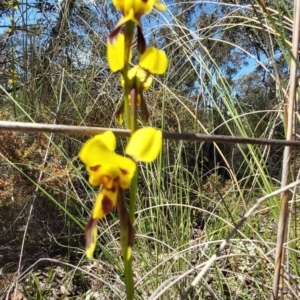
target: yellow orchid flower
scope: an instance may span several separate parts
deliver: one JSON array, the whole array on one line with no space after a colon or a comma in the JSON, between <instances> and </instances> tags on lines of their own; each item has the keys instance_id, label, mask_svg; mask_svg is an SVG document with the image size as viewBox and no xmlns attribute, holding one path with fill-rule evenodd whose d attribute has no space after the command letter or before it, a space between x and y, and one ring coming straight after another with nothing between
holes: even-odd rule
<instances>
[{"instance_id":1,"label":"yellow orchid flower","mask_svg":"<svg viewBox=\"0 0 300 300\"><path fill-rule=\"evenodd\" d=\"M113 5L122 12L123 16L124 16L118 23L117 27L122 25L126 22L130 20L136 23L140 26L140 24L139 20L142 15L151 12L154 7L155 7L163 11L167 10L166 9L165 5L164 5L157 0L113 0Z\"/></svg>"},{"instance_id":2,"label":"yellow orchid flower","mask_svg":"<svg viewBox=\"0 0 300 300\"><path fill-rule=\"evenodd\" d=\"M146 73L140 66L135 66L128 71L127 75L129 79L129 80L133 80L135 76L137 80L139 80L141 86L143 90L148 90L151 85L153 80L151 76L148 75L151 75ZM121 75L121 85L124 89L124 78L122 74Z\"/></svg>"},{"instance_id":3,"label":"yellow orchid flower","mask_svg":"<svg viewBox=\"0 0 300 300\"><path fill-rule=\"evenodd\" d=\"M149 73L145 71L139 66L135 66L128 71L127 75L131 85L130 89L131 91L129 95L129 104L131 105L135 102L137 107L140 107L141 111L141 117L143 124L146 124L149 118L149 114L146 102L143 95L143 91L148 90L151 85L153 80ZM121 124L123 123L124 107L124 101L123 99L117 110L115 115L118 123ZM123 88L125 84L123 75L121 73L121 84Z\"/></svg>"},{"instance_id":4,"label":"yellow orchid flower","mask_svg":"<svg viewBox=\"0 0 300 300\"><path fill-rule=\"evenodd\" d=\"M92 258L96 244L97 236L97 224L96 220L102 218L110 212L117 204L120 199L120 189L125 189L129 187L136 168L136 161L150 162L156 159L162 147L162 135L161 131L149 127L137 130L130 139L125 152L130 158L119 155L114 152L116 145L116 138L112 132L108 131L90 138L82 147L79 153L79 158L85 163L87 171L89 175L89 181L91 185L96 186L102 185L102 189L97 197L90 219L85 229L86 249L86 254L88 258Z\"/></svg>"},{"instance_id":5,"label":"yellow orchid flower","mask_svg":"<svg viewBox=\"0 0 300 300\"><path fill-rule=\"evenodd\" d=\"M129 94L129 105L132 105L133 102L136 101L136 106L140 108L141 114L141 119L144 126L147 122L149 118L149 112L147 106L147 104L145 100L141 89L136 89L137 93L133 93ZM121 100L121 102L118 107L115 114L115 117L118 124L122 125L124 120L124 100Z\"/></svg>"},{"instance_id":6,"label":"yellow orchid flower","mask_svg":"<svg viewBox=\"0 0 300 300\"><path fill-rule=\"evenodd\" d=\"M87 171L89 175L89 183L94 186L98 186L102 184L105 187L111 188L109 179L117 181L121 188L125 189L129 186L136 167L133 161L126 157L119 155L114 152L116 145L116 140L115 136L110 130L101 134L97 135L88 140L81 149L79 153L79 158L83 161L86 166Z\"/></svg>"},{"instance_id":7,"label":"yellow orchid flower","mask_svg":"<svg viewBox=\"0 0 300 300\"><path fill-rule=\"evenodd\" d=\"M162 74L167 70L168 60L165 52L154 47L149 47L140 56L140 60L139 65L132 68L128 71L127 75L130 82L130 91L134 91L133 96L135 97L133 100L130 92L129 97L130 103L136 100L136 105L141 108L141 117L143 124L147 123L149 116L147 105L145 100L144 102L143 91L148 90L152 82L151 74ZM123 123L124 108L124 104L123 99L116 112L116 118L118 123L121 124ZM121 75L121 84L123 88L125 86L123 75ZM147 72L142 69L141 67L147 70Z\"/></svg>"},{"instance_id":8,"label":"yellow orchid flower","mask_svg":"<svg viewBox=\"0 0 300 300\"><path fill-rule=\"evenodd\" d=\"M145 42L142 34L140 31L140 38L138 38L138 45L141 44L139 50L140 54L140 61L139 65L151 73L156 74L161 74L165 73L168 64L168 60L166 55L164 51L160 50L155 47L146 48ZM115 30L112 35L109 36L107 43L107 54L108 62L110 69L114 72L122 70L124 68L125 60L125 38L124 34L119 33L119 30ZM128 76L131 74L137 73L137 76L143 76L140 70L133 68L132 71L129 71ZM130 49L128 62L130 62L132 58L132 52Z\"/></svg>"}]
</instances>

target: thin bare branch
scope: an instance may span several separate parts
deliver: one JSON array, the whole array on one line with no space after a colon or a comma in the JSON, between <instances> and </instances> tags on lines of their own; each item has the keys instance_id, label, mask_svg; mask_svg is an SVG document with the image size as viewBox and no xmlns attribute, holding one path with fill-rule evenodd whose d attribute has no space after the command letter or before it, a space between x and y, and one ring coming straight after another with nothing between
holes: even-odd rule
<instances>
[{"instance_id":1,"label":"thin bare branch","mask_svg":"<svg viewBox=\"0 0 300 300\"><path fill-rule=\"evenodd\" d=\"M20 122L0 121L0 131L4 130L26 132L38 132L62 134L91 136L97 134L110 130L117 136L122 137L128 137L132 134L129 130L113 128L96 127L80 126L64 125L48 124L32 123ZM169 140L184 140L188 141L211 142L216 142L230 144L246 144L290 146L300 146L300 141L271 139L266 139L242 137L238 137L222 135L211 135L192 133L183 133L163 132L163 138Z\"/></svg>"}]
</instances>

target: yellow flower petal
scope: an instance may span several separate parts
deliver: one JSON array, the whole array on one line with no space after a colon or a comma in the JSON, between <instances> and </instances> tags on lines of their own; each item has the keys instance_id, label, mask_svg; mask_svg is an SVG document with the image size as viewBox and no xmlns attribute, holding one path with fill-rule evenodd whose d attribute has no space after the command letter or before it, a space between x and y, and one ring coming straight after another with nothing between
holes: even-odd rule
<instances>
[{"instance_id":1,"label":"yellow flower petal","mask_svg":"<svg viewBox=\"0 0 300 300\"><path fill-rule=\"evenodd\" d=\"M151 85L153 80L151 76L148 76L146 80L142 82L141 83L142 88L143 90L147 90L149 89Z\"/></svg>"},{"instance_id":2,"label":"yellow flower petal","mask_svg":"<svg viewBox=\"0 0 300 300\"><path fill-rule=\"evenodd\" d=\"M92 259L93 259L93 254L96 246L97 236L97 220L92 218L90 218L86 226L85 231L85 250L87 258Z\"/></svg>"},{"instance_id":3,"label":"yellow flower petal","mask_svg":"<svg viewBox=\"0 0 300 300\"><path fill-rule=\"evenodd\" d=\"M150 47L146 49L146 50L141 56L139 65L150 72L151 73L157 74L161 74L165 73L168 64L168 60L166 55L165 52L154 47Z\"/></svg>"},{"instance_id":4,"label":"yellow flower petal","mask_svg":"<svg viewBox=\"0 0 300 300\"><path fill-rule=\"evenodd\" d=\"M106 164L102 166L91 167L89 172L90 176L89 180L90 184L96 186L103 185L106 189L111 190L115 189L120 186L123 190L129 187L136 168L136 164L132 160L132 159L115 154L114 164Z\"/></svg>"},{"instance_id":5,"label":"yellow flower petal","mask_svg":"<svg viewBox=\"0 0 300 300\"><path fill-rule=\"evenodd\" d=\"M94 219L100 219L104 217L106 215L113 210L117 203L118 194L119 190L119 187L114 188L110 190L107 189L103 187L96 200L92 215L93 220Z\"/></svg>"},{"instance_id":6,"label":"yellow flower petal","mask_svg":"<svg viewBox=\"0 0 300 300\"><path fill-rule=\"evenodd\" d=\"M121 188L125 189L129 187L136 168L136 164L129 158L113 153L111 154L106 154L106 158L108 159L106 164L87 167L87 170L89 174L89 183L94 186L98 186L102 184L109 189L111 189L113 185L110 181L114 180L119 184Z\"/></svg>"},{"instance_id":7,"label":"yellow flower petal","mask_svg":"<svg viewBox=\"0 0 300 300\"><path fill-rule=\"evenodd\" d=\"M89 181L91 185L96 186L103 185L105 188L110 190L119 186L119 179L121 176L121 172L117 165L104 164L106 165L99 165L86 168L89 173L90 177L89 176Z\"/></svg>"},{"instance_id":8,"label":"yellow flower petal","mask_svg":"<svg viewBox=\"0 0 300 300\"><path fill-rule=\"evenodd\" d=\"M121 70L124 68L125 57L124 52L125 54L125 39L123 34L118 34L116 38L112 44L109 40L107 43L107 54L108 62L110 69L114 72ZM129 61L131 60L132 56L131 50L130 49L130 54Z\"/></svg>"},{"instance_id":9,"label":"yellow flower petal","mask_svg":"<svg viewBox=\"0 0 300 300\"><path fill-rule=\"evenodd\" d=\"M132 67L127 73L128 79L131 80L136 76L138 68L140 68L142 70L139 66L134 66L136 67ZM121 80L121 85L124 89L125 81L123 75L121 73L120 82Z\"/></svg>"},{"instance_id":10,"label":"yellow flower petal","mask_svg":"<svg viewBox=\"0 0 300 300\"><path fill-rule=\"evenodd\" d=\"M134 78L137 74L139 70L140 67L138 66L134 66L136 67L132 67L128 72L128 77L130 80Z\"/></svg>"},{"instance_id":11,"label":"yellow flower petal","mask_svg":"<svg viewBox=\"0 0 300 300\"><path fill-rule=\"evenodd\" d=\"M130 156L135 160L145 162L150 162L156 159L161 151L162 145L162 132L151 127L146 127L140 129L133 133L128 143L126 148L125 153Z\"/></svg>"},{"instance_id":12,"label":"yellow flower petal","mask_svg":"<svg viewBox=\"0 0 300 300\"><path fill-rule=\"evenodd\" d=\"M166 11L166 9L167 9L165 5L161 3L157 0L154 5L155 7L162 11Z\"/></svg>"},{"instance_id":13,"label":"yellow flower petal","mask_svg":"<svg viewBox=\"0 0 300 300\"><path fill-rule=\"evenodd\" d=\"M148 90L151 85L153 80L152 77L147 74L141 67L137 65L129 70L128 72L128 76L129 80L131 80L136 76L140 82L143 90ZM124 89L124 78L121 74L121 80L120 78L121 84L121 85Z\"/></svg>"},{"instance_id":14,"label":"yellow flower petal","mask_svg":"<svg viewBox=\"0 0 300 300\"><path fill-rule=\"evenodd\" d=\"M146 80L147 76L146 72L138 66L135 67L137 67L136 70L136 74L135 76L142 82Z\"/></svg>"},{"instance_id":15,"label":"yellow flower petal","mask_svg":"<svg viewBox=\"0 0 300 300\"><path fill-rule=\"evenodd\" d=\"M136 168L136 163L129 159L131 162L130 167L128 164L126 169L120 168L122 175L120 178L120 187L123 189L125 189L129 187L131 183L131 180L135 172Z\"/></svg>"},{"instance_id":16,"label":"yellow flower petal","mask_svg":"<svg viewBox=\"0 0 300 300\"><path fill-rule=\"evenodd\" d=\"M121 18L118 22L115 28L121 27L123 25L127 22L129 21L133 21L135 23L140 27L141 27L141 24L138 18L137 19L134 13L133 9L130 9L128 13L126 14L122 14L125 16Z\"/></svg>"},{"instance_id":17,"label":"yellow flower petal","mask_svg":"<svg viewBox=\"0 0 300 300\"><path fill-rule=\"evenodd\" d=\"M164 5L157 0L113 0L113 5L122 12L125 17L132 9L134 11L134 15L138 17L138 19L141 15L149 13L153 8L154 6L161 10L165 10L166 8Z\"/></svg>"},{"instance_id":18,"label":"yellow flower petal","mask_svg":"<svg viewBox=\"0 0 300 300\"><path fill-rule=\"evenodd\" d=\"M115 151L116 147L116 139L114 133L111 131L105 131L105 132L101 134L101 138L105 144L107 148L111 151Z\"/></svg>"},{"instance_id":19,"label":"yellow flower petal","mask_svg":"<svg viewBox=\"0 0 300 300\"><path fill-rule=\"evenodd\" d=\"M85 142L81 149L79 153L79 158L88 166L94 166L101 165L106 162L109 158L112 159L110 154L113 154L116 147L116 139L114 134L110 130L105 132L97 135L91 138ZM105 157L106 154L110 157Z\"/></svg>"}]
</instances>

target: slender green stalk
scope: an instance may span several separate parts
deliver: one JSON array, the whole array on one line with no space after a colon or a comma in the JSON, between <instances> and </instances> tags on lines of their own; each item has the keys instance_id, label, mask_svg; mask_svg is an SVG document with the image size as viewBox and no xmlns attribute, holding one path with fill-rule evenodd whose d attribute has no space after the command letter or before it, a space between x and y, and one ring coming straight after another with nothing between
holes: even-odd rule
<instances>
[{"instance_id":1,"label":"slender green stalk","mask_svg":"<svg viewBox=\"0 0 300 300\"><path fill-rule=\"evenodd\" d=\"M132 265L132 254L128 252L132 250L132 245L130 245L129 235L130 227L132 228L132 225L134 221L134 216L136 199L137 183L137 171L136 171L131 183L130 191L129 214L129 220L126 227L121 225L121 240L126 240L121 245L123 253L124 266L125 270L125 280L127 299L130 300L134 298L134 285ZM131 93L131 85L128 76L130 50L132 41L134 26L134 22L127 22L125 26L125 62L124 71L123 75L125 83L124 88L124 103L126 126L133 133L137 128L137 117L136 98L136 94L134 90ZM130 105L129 101L131 101L131 110ZM131 97L129 100L129 96Z\"/></svg>"},{"instance_id":2,"label":"slender green stalk","mask_svg":"<svg viewBox=\"0 0 300 300\"><path fill-rule=\"evenodd\" d=\"M132 258L131 256L129 260L124 259L125 275L125 282L126 288L127 300L135 299L134 298L134 282L133 277L132 262Z\"/></svg>"},{"instance_id":3,"label":"slender green stalk","mask_svg":"<svg viewBox=\"0 0 300 300\"><path fill-rule=\"evenodd\" d=\"M131 117L129 104L130 86L130 81L128 77L129 61L130 52L134 29L135 25L132 21L128 21L125 25L125 50L124 48L125 54L125 60L123 72L124 84L124 100L125 120L126 128L128 129L132 129L131 126Z\"/></svg>"},{"instance_id":4,"label":"slender green stalk","mask_svg":"<svg viewBox=\"0 0 300 300\"><path fill-rule=\"evenodd\" d=\"M120 222L121 245L124 263L124 270L125 280L127 299L133 299L134 293L134 284L132 266L132 250L134 239L134 235L133 228L129 219L129 216L125 204L125 199L124 192L120 189L119 193L119 197L117 205Z\"/></svg>"},{"instance_id":5,"label":"slender green stalk","mask_svg":"<svg viewBox=\"0 0 300 300\"><path fill-rule=\"evenodd\" d=\"M132 225L134 222L134 217L136 200L137 186L137 177L138 173L137 168L133 178L132 179L130 190L130 194L129 213L129 218ZM133 92L131 96L132 97L131 110L131 128L130 128L132 133L137 130L137 96L135 92ZM135 85L139 84L137 81ZM138 86L137 89L139 88Z\"/></svg>"}]
</instances>

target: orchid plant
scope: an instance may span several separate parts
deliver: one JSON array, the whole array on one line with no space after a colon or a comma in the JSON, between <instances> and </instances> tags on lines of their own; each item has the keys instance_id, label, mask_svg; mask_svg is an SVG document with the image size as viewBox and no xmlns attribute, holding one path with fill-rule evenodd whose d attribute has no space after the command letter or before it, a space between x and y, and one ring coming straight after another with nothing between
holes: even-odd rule
<instances>
[{"instance_id":1,"label":"orchid plant","mask_svg":"<svg viewBox=\"0 0 300 300\"><path fill-rule=\"evenodd\" d=\"M129 141L124 152L130 157L125 157L115 153L116 143L115 135L111 131L107 131L102 134L96 135L87 141L80 150L79 157L84 163L89 176L89 183L93 186L103 186L98 196L91 216L86 227L85 237L86 239L86 254L89 259L93 258L93 254L96 246L97 234L97 220L102 218L112 210L116 206L118 202L124 202L122 191L130 186L134 174L136 170L136 162L150 162L156 159L162 147L162 132L151 127L145 127L134 132ZM124 218L128 222L127 210L125 210L125 216L123 210L120 211L118 206L118 212L121 222ZM130 247L133 247L133 231L127 232L130 236Z\"/></svg>"},{"instance_id":2,"label":"orchid plant","mask_svg":"<svg viewBox=\"0 0 300 300\"><path fill-rule=\"evenodd\" d=\"M116 118L119 124L122 124L125 117L126 126L132 133L125 150L126 157L115 153L116 145L116 138L112 131L108 131L90 138L81 148L79 157L86 166L89 177L89 183L93 186L102 186L98 195L85 231L86 249L86 256L92 260L97 241L97 220L102 218L116 207L120 221L121 245L125 269L125 279L127 299L133 299L134 289L132 266L132 252L134 241L134 234L133 227L137 185L137 162L153 162L158 156L162 147L162 132L151 127L137 128L137 108L140 108L143 125L148 121L149 115L143 92L151 87L152 79L151 74L162 74L166 72L168 61L165 52L153 46L147 47L140 20L143 15L151 12L154 7L163 11L167 8L157 0L113 0L113 4L123 15L112 32L108 35L107 48L107 57L109 66L112 72L120 72L120 82L124 90L124 97L117 108ZM132 54L131 47L135 28L137 28L137 41L138 65L131 67ZM123 191L130 187L129 211L128 212Z\"/></svg>"}]
</instances>

